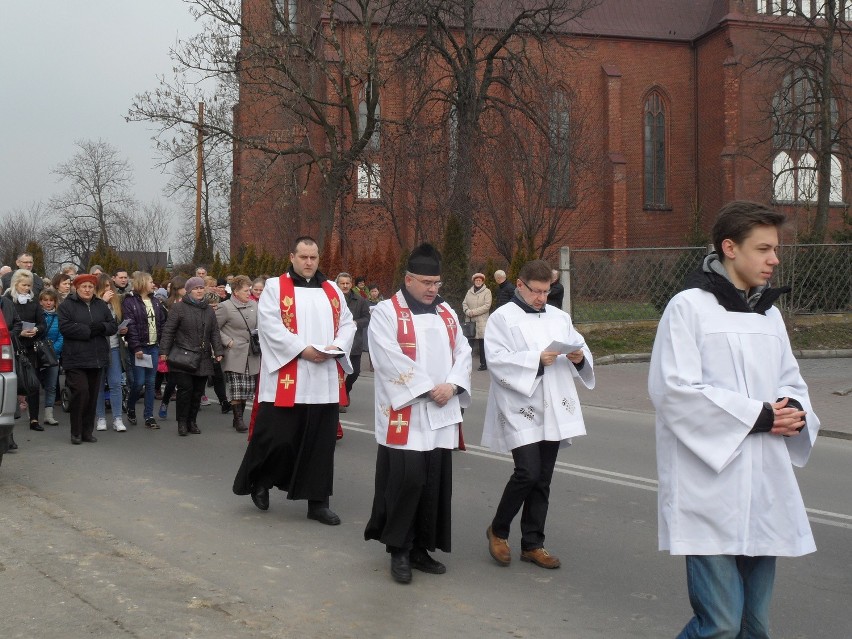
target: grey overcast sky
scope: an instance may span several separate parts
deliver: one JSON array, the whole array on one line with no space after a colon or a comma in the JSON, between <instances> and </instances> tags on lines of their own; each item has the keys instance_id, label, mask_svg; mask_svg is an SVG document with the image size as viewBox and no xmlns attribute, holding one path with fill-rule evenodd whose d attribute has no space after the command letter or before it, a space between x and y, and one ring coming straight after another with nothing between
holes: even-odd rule
<instances>
[{"instance_id":1,"label":"grey overcast sky","mask_svg":"<svg viewBox=\"0 0 852 639\"><path fill-rule=\"evenodd\" d=\"M169 74L172 66L167 52L178 38L187 38L199 30L183 0L0 0L0 128L3 134L0 143L0 215L46 199L65 188L50 171L58 164L74 156L76 139L108 140L130 163L134 176L136 199L143 203L162 198L161 191L168 179L154 165L157 159L150 139L154 131L145 123L126 123L124 119L134 95L157 86L156 74Z\"/></svg>"}]
</instances>

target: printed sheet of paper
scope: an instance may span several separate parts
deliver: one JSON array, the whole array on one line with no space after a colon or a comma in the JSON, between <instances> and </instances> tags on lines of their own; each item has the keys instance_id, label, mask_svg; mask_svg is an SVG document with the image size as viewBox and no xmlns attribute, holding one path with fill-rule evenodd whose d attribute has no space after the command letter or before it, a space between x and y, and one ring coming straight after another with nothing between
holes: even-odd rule
<instances>
[{"instance_id":1,"label":"printed sheet of paper","mask_svg":"<svg viewBox=\"0 0 852 639\"><path fill-rule=\"evenodd\" d=\"M152 357L150 354L143 354L141 358L137 358L134 360L136 365L140 367L147 368L154 368Z\"/></svg>"},{"instance_id":2,"label":"printed sheet of paper","mask_svg":"<svg viewBox=\"0 0 852 639\"><path fill-rule=\"evenodd\" d=\"M553 352L558 352L562 354L567 354L581 349L585 345L581 343L570 344L554 340L543 350Z\"/></svg>"},{"instance_id":3,"label":"printed sheet of paper","mask_svg":"<svg viewBox=\"0 0 852 639\"><path fill-rule=\"evenodd\" d=\"M427 415L431 429L435 430L462 422L462 416L460 404L458 396L453 396L443 407L439 407L433 400L426 403Z\"/></svg>"}]
</instances>

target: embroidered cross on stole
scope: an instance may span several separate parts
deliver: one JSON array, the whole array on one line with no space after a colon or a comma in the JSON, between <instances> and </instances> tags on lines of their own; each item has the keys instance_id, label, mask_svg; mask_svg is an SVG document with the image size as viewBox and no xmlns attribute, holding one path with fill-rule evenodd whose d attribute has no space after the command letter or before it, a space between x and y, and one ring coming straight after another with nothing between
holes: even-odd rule
<instances>
[{"instance_id":1,"label":"embroidered cross on stole","mask_svg":"<svg viewBox=\"0 0 852 639\"><path fill-rule=\"evenodd\" d=\"M413 324L413 317L409 308L404 306L405 302L401 290L391 298L397 317L397 339L403 353L413 361L416 361L416 335ZM405 445L408 440L412 406L408 405L400 410L390 409L388 430L386 443L390 445ZM444 304L439 304L436 310L446 326L451 352L454 354L458 326L450 311ZM464 441L460 422L459 427L459 449L465 450Z\"/></svg>"}]
</instances>

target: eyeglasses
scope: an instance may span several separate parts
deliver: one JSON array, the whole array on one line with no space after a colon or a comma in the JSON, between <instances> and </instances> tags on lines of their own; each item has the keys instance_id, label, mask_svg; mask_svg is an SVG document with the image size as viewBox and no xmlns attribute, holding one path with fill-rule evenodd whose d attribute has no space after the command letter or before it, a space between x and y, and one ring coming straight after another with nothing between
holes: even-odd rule
<instances>
[{"instance_id":1,"label":"eyeglasses","mask_svg":"<svg viewBox=\"0 0 852 639\"><path fill-rule=\"evenodd\" d=\"M439 289L443 286L443 282L439 280L435 281L431 280L424 280L419 278L412 275L412 279L416 280L427 288L433 288Z\"/></svg>"},{"instance_id":2,"label":"eyeglasses","mask_svg":"<svg viewBox=\"0 0 852 639\"><path fill-rule=\"evenodd\" d=\"M532 293L539 296L548 296L551 291L551 289L544 290L540 290L532 289L527 282L521 279L521 283Z\"/></svg>"}]
</instances>

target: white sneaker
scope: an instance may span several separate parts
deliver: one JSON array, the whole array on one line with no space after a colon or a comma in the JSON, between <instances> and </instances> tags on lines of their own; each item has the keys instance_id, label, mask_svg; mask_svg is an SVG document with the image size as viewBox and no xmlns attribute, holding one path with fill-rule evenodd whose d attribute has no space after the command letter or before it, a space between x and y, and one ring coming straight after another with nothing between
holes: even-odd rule
<instances>
[{"instance_id":1,"label":"white sneaker","mask_svg":"<svg viewBox=\"0 0 852 639\"><path fill-rule=\"evenodd\" d=\"M114 430L118 432L124 432L127 430L123 422L121 417L117 417L114 419L113 426Z\"/></svg>"},{"instance_id":2,"label":"white sneaker","mask_svg":"<svg viewBox=\"0 0 852 639\"><path fill-rule=\"evenodd\" d=\"M209 399L206 395L202 395L200 405L203 406L209 406L211 403Z\"/></svg>"},{"instance_id":3,"label":"white sneaker","mask_svg":"<svg viewBox=\"0 0 852 639\"><path fill-rule=\"evenodd\" d=\"M107 425L106 418L99 418L97 419L96 430L99 431L103 431L107 430Z\"/></svg>"}]
</instances>

